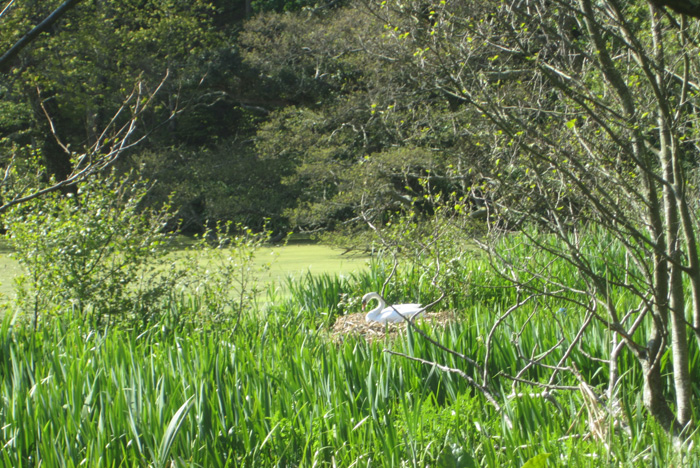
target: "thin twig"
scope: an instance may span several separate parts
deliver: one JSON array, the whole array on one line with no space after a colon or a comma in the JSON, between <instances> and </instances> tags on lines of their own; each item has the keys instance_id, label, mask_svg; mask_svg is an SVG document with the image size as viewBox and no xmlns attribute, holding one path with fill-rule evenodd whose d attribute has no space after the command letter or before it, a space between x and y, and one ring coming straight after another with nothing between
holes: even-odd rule
<instances>
[{"instance_id":1,"label":"thin twig","mask_svg":"<svg viewBox=\"0 0 700 468\"><path fill-rule=\"evenodd\" d=\"M476 382L473 378L461 370L412 356L402 353L386 349L385 348L384 352L395 355L427 365L433 366L438 369L447 372L457 374L482 393L489 403L493 405L497 412L501 413L505 421L509 428L513 427L512 423L509 417L504 413L502 408L492 393L485 387Z\"/></svg>"},{"instance_id":2,"label":"thin twig","mask_svg":"<svg viewBox=\"0 0 700 468\"><path fill-rule=\"evenodd\" d=\"M482 380L483 385L488 385L488 365L491 353L491 342L496 329L499 327L502 322L514 312L532 299L540 294L536 295L531 295L521 301L519 301L514 305L509 308L506 312L499 317L491 328L487 337L485 345L485 352ZM520 291L518 291L518 296L520 295Z\"/></svg>"}]
</instances>

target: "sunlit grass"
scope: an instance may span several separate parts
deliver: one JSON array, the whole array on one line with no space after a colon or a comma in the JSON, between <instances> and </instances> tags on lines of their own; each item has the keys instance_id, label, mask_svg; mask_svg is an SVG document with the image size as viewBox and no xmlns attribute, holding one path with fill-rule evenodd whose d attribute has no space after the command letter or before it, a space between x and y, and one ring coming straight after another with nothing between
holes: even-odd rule
<instances>
[{"instance_id":1,"label":"sunlit grass","mask_svg":"<svg viewBox=\"0 0 700 468\"><path fill-rule=\"evenodd\" d=\"M11 297L14 292L14 278L15 278L24 272L23 271L18 261L13 258L5 240L0 240L0 301L4 297Z\"/></svg>"},{"instance_id":2,"label":"sunlit grass","mask_svg":"<svg viewBox=\"0 0 700 468\"><path fill-rule=\"evenodd\" d=\"M75 323L53 323L34 335L30 328L12 327L7 317L0 332L0 436L3 466L217 466L448 466L517 467L542 452L553 453L551 466L658 466L675 456L669 438L658 432L636 407L633 438L617 431L604 443L588 436L587 421L576 393L560 396L561 409L543 399L523 398L509 401L504 410L515 426L506 428L501 417L462 378L382 352L386 348L455 366L474 376L476 371L410 333L387 342L368 343L352 336L339 345L328 341L302 316L281 323L247 324L235 334L221 329L205 333L192 328L175 333L156 326L138 334L122 329L90 331ZM478 327L466 322L449 325L444 331L424 329L446 345L477 357L481 351ZM513 356L501 347L492 361L495 368L507 366Z\"/></svg>"}]
</instances>

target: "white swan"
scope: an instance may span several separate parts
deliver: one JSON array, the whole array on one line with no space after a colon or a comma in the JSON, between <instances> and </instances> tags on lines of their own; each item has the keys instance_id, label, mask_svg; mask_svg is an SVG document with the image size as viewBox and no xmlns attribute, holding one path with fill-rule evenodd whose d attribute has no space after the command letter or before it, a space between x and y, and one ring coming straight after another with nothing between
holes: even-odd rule
<instances>
[{"instance_id":1,"label":"white swan","mask_svg":"<svg viewBox=\"0 0 700 468\"><path fill-rule=\"evenodd\" d=\"M400 322L405 319L409 319L424 311L424 308L419 304L401 304L391 305L387 307L384 299L377 292L371 292L364 295L362 299L362 310L364 311L368 302L374 299L378 300L378 306L366 314L366 322L375 321L384 324L391 322Z\"/></svg>"}]
</instances>

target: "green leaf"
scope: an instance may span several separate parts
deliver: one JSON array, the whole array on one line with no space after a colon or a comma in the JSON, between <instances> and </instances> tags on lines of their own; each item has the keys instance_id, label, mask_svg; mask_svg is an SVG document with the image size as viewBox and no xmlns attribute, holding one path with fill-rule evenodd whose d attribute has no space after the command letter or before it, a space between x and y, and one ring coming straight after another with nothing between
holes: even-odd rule
<instances>
[{"instance_id":1,"label":"green leaf","mask_svg":"<svg viewBox=\"0 0 700 468\"><path fill-rule=\"evenodd\" d=\"M528 460L521 468L543 468L546 466L546 462L547 458L552 454L548 453L543 453L535 456Z\"/></svg>"},{"instance_id":2,"label":"green leaf","mask_svg":"<svg viewBox=\"0 0 700 468\"><path fill-rule=\"evenodd\" d=\"M438 466L446 468L476 468L477 466L476 462L473 457L464 451L463 448L453 444L450 451L445 450L440 455L438 462Z\"/></svg>"},{"instance_id":3,"label":"green leaf","mask_svg":"<svg viewBox=\"0 0 700 468\"><path fill-rule=\"evenodd\" d=\"M176 412L173 416L163 436L158 453L158 458L156 461L156 466L160 467L164 466L174 440L178 433L193 403L194 396L191 396Z\"/></svg>"}]
</instances>

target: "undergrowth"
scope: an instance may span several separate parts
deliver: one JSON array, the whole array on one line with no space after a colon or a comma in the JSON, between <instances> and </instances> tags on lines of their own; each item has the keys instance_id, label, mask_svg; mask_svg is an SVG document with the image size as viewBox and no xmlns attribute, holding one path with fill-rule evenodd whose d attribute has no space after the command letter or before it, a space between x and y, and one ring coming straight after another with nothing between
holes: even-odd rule
<instances>
[{"instance_id":1,"label":"undergrowth","mask_svg":"<svg viewBox=\"0 0 700 468\"><path fill-rule=\"evenodd\" d=\"M123 329L94 331L73 323L54 322L36 333L13 325L7 317L2 326L0 434L3 466L223 466L401 466L519 466L542 452L551 453L550 466L667 466L666 462L677 458L670 440L642 415L639 402L631 398L633 436L614 431L606 442L588 437L586 417L579 414L580 403L574 394L563 397L561 409L542 399L514 399L505 410L516 424L511 430L463 379L382 352L385 347L448 362L450 357L411 334L391 342L370 344L360 339L348 339L341 346L327 342L301 319L284 327L243 327L234 335L225 331L173 333L156 326L138 335ZM443 332L427 331L452 346L478 353L480 340L472 325L455 322Z\"/></svg>"}]
</instances>

